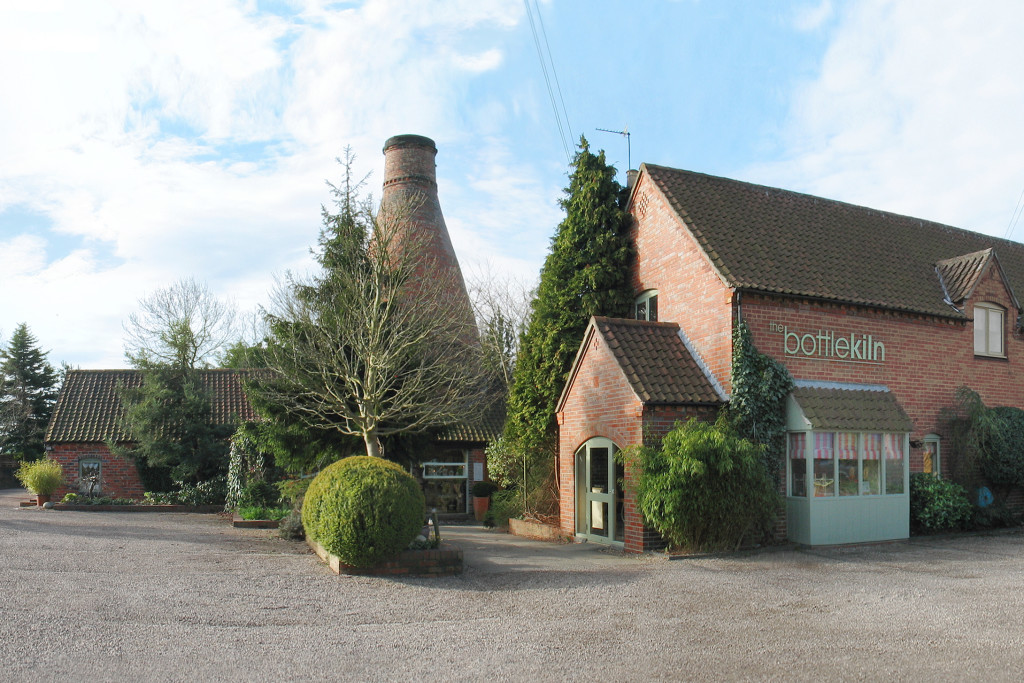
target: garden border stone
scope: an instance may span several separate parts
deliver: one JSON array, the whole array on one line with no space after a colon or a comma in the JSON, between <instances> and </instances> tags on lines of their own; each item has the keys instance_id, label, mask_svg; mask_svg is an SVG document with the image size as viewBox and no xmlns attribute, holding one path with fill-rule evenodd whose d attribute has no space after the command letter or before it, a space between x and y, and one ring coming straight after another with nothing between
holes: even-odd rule
<instances>
[{"instance_id":1,"label":"garden border stone","mask_svg":"<svg viewBox=\"0 0 1024 683\"><path fill-rule=\"evenodd\" d=\"M380 576L405 576L428 577L450 576L463 573L463 550L457 546L442 542L439 548L424 550L404 550L391 559L372 567L352 567L341 562L339 557L330 553L317 542L307 538L308 545L329 567L336 574Z\"/></svg>"}]
</instances>

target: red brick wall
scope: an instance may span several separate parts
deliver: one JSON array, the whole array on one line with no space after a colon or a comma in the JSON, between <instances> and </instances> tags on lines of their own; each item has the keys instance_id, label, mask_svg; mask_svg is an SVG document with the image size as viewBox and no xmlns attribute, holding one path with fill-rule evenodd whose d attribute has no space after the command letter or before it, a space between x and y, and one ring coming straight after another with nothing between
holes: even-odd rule
<instances>
[{"instance_id":1,"label":"red brick wall","mask_svg":"<svg viewBox=\"0 0 1024 683\"><path fill-rule=\"evenodd\" d=\"M64 470L66 485L55 494L54 499L59 501L67 492L79 492L79 460L97 458L101 460L101 480L100 489L97 493L104 496L141 499L144 494L144 488L134 464L131 460L114 455L103 443L89 442L91 443L55 443L49 457L61 464Z\"/></svg>"},{"instance_id":2,"label":"red brick wall","mask_svg":"<svg viewBox=\"0 0 1024 683\"><path fill-rule=\"evenodd\" d=\"M695 417L699 419L714 419L717 410L707 407L660 406L645 409L628 383L618 364L600 336L594 334L587 339L587 347L571 382L565 402L559 415L559 445L558 462L560 513L560 528L567 534L576 535L576 503L575 452L589 439L597 437L608 438L620 449L639 444L646 438L657 439L667 433L677 421ZM635 502L635 487L637 472L627 465L625 475L625 549L634 553L661 547L664 543L659 534L645 527Z\"/></svg>"},{"instance_id":3,"label":"red brick wall","mask_svg":"<svg viewBox=\"0 0 1024 683\"><path fill-rule=\"evenodd\" d=\"M575 506L576 487L575 474L575 452L588 440L595 437L608 437L619 449L640 443L642 436L642 406L623 375L611 352L597 334L591 334L587 340L587 345L575 376L570 379L570 385L566 400L558 417L558 459L560 526L563 531L571 536L576 534ZM627 496L626 507L628 517L632 502Z\"/></svg>"},{"instance_id":4,"label":"red brick wall","mask_svg":"<svg viewBox=\"0 0 1024 683\"><path fill-rule=\"evenodd\" d=\"M650 289L658 289L659 320L678 323L712 372L728 393L730 386L732 318L731 313L732 290L726 286L659 189L643 174L636 189L631 210L634 220L631 236L637 250L632 284L637 293Z\"/></svg>"},{"instance_id":5,"label":"red brick wall","mask_svg":"<svg viewBox=\"0 0 1024 683\"><path fill-rule=\"evenodd\" d=\"M1005 318L1005 359L975 357L974 352L973 324L892 313L859 307L831 305L745 295L742 300L742 316L750 327L758 349L784 362L794 378L803 379L887 385L913 421L912 441L922 439L926 434L935 433L944 438L941 445L943 473L949 474L952 453L947 434L943 433L940 418L941 409L953 406L955 389L964 384L977 391L988 406L1007 405L1024 407L1024 337L1013 331L1016 314L1005 286L994 267L980 282L968 307L968 315L974 302L994 302L1008 309ZM837 335L868 334L885 345L885 361L878 363L855 362L785 355L784 335L780 328L803 334L831 330ZM923 450L915 447L911 453L910 467L912 472L922 470Z\"/></svg>"}]
</instances>

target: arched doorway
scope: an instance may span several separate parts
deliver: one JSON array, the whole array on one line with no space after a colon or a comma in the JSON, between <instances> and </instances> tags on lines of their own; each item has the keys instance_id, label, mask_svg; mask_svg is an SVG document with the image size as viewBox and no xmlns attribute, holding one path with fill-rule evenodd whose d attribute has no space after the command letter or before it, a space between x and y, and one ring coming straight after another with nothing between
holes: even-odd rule
<instances>
[{"instance_id":1,"label":"arched doorway","mask_svg":"<svg viewBox=\"0 0 1024 683\"><path fill-rule=\"evenodd\" d=\"M603 543L619 544L624 542L624 493L623 489L624 467L616 462L614 456L617 449L613 442L606 438L597 437L589 440L577 450L575 460L576 502L576 536Z\"/></svg>"}]
</instances>

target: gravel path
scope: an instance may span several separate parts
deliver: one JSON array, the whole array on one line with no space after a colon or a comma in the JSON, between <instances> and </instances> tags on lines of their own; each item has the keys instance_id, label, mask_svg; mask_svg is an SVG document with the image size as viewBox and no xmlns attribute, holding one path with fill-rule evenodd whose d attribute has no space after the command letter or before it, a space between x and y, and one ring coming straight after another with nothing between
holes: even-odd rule
<instances>
[{"instance_id":1,"label":"gravel path","mask_svg":"<svg viewBox=\"0 0 1024 683\"><path fill-rule=\"evenodd\" d=\"M952 537L877 546L808 551L776 551L677 561L651 557L629 557L590 546L560 546L514 539L474 527L451 528L448 537L466 549L467 569L462 576L439 579L387 579L334 576L301 544L280 540L267 531L235 529L217 515L63 512L16 508L17 492L0 491L0 585L5 610L0 623L0 680L278 681L283 680L637 680L653 678L701 680L881 680L1021 680L1024 676L1024 534Z\"/></svg>"}]
</instances>

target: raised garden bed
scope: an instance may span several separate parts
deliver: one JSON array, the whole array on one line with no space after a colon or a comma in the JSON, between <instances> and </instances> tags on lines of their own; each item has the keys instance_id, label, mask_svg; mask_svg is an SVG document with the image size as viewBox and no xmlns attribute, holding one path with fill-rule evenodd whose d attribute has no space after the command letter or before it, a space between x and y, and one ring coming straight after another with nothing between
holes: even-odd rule
<instances>
[{"instance_id":1,"label":"raised garden bed","mask_svg":"<svg viewBox=\"0 0 1024 683\"><path fill-rule=\"evenodd\" d=\"M568 543L572 541L571 537L564 532L559 527L532 520L514 519L509 519L509 532L514 535L532 539L562 543Z\"/></svg>"},{"instance_id":2,"label":"raised garden bed","mask_svg":"<svg viewBox=\"0 0 1024 683\"><path fill-rule=\"evenodd\" d=\"M307 539L307 543L320 558L325 561L334 573L352 575L397 576L448 576L462 573L463 567L463 550L456 546L442 542L439 548L426 550L404 550L392 559L373 567L365 568L352 567L341 562L337 556L329 553L317 542Z\"/></svg>"},{"instance_id":3,"label":"raised garden bed","mask_svg":"<svg viewBox=\"0 0 1024 683\"><path fill-rule=\"evenodd\" d=\"M131 505L89 505L65 503L55 503L52 509L60 511L83 511L106 512L180 512L209 514L224 512L224 505L147 505L143 504Z\"/></svg>"},{"instance_id":4,"label":"raised garden bed","mask_svg":"<svg viewBox=\"0 0 1024 683\"><path fill-rule=\"evenodd\" d=\"M279 528L281 520L262 519L252 520L243 519L239 514L235 513L232 519L232 525L236 528L263 529L275 529Z\"/></svg>"}]
</instances>

